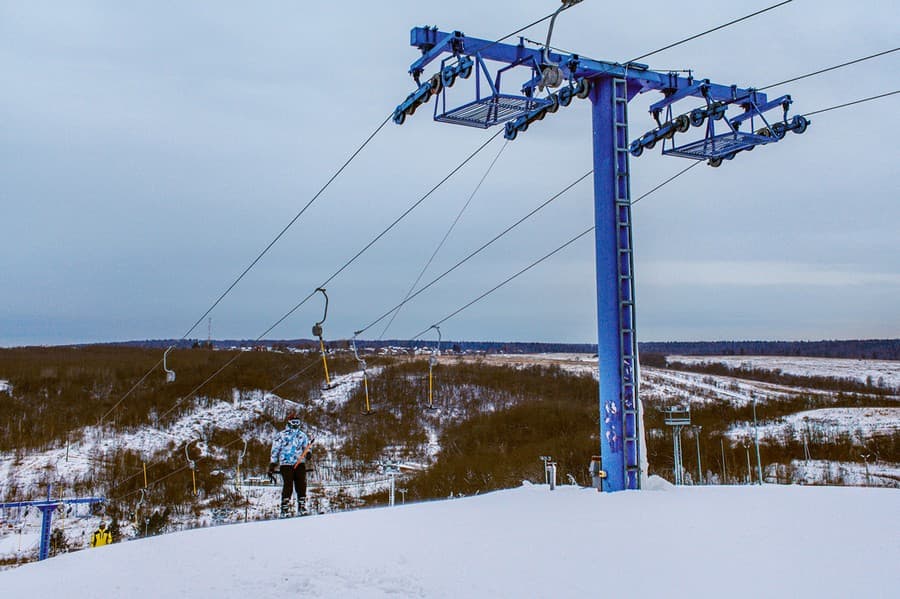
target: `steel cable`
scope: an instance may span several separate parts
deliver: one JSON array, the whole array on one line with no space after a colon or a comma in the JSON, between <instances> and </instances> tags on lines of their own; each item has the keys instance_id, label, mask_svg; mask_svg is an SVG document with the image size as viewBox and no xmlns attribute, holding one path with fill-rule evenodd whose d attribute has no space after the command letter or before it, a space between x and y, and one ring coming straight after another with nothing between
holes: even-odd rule
<instances>
[{"instance_id":1,"label":"steel cable","mask_svg":"<svg viewBox=\"0 0 900 599\"><path fill-rule=\"evenodd\" d=\"M415 290L416 287L424 275L458 223L464 213L487 178L502 154L509 144L509 139L503 145L474 189L463 206L459 211L450 226L437 246L422 268L417 277L406 293L403 299L391 316L389 321L379 335L378 340L382 339L393 323L402 308L403 304Z\"/></svg>"}]
</instances>

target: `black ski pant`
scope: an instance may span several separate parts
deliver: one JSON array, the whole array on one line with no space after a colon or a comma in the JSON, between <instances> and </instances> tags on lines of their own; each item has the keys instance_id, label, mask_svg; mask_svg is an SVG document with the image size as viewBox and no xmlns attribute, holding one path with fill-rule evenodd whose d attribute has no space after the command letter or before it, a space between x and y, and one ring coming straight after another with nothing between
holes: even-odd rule
<instances>
[{"instance_id":1,"label":"black ski pant","mask_svg":"<svg viewBox=\"0 0 900 599\"><path fill-rule=\"evenodd\" d=\"M280 472L283 480L282 499L283 504L289 502L292 494L292 488L296 489L298 500L305 499L307 483L306 478L306 467L305 463L301 463L295 467L291 465L280 465Z\"/></svg>"}]
</instances>

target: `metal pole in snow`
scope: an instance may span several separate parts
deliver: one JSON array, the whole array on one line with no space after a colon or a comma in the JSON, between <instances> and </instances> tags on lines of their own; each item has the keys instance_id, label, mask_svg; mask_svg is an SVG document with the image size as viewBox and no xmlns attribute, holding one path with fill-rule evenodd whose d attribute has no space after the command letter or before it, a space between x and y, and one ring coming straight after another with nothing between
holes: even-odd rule
<instances>
[{"instance_id":1,"label":"metal pole in snow","mask_svg":"<svg viewBox=\"0 0 900 599\"><path fill-rule=\"evenodd\" d=\"M698 484L703 484L702 471L700 451L699 440L700 432L702 427L698 425L695 431L695 438L697 451L698 473Z\"/></svg>"},{"instance_id":2,"label":"metal pole in snow","mask_svg":"<svg viewBox=\"0 0 900 599\"><path fill-rule=\"evenodd\" d=\"M750 460L749 448L749 444L744 445L746 453L747 462L748 482L747 484L752 484L752 470Z\"/></svg>"},{"instance_id":3,"label":"metal pole in snow","mask_svg":"<svg viewBox=\"0 0 900 599\"><path fill-rule=\"evenodd\" d=\"M872 456L869 454L864 454L860 456L864 459L865 464L866 480L866 486L871 486L870 481L870 476L868 466L868 459Z\"/></svg>"},{"instance_id":4,"label":"metal pole in snow","mask_svg":"<svg viewBox=\"0 0 900 599\"><path fill-rule=\"evenodd\" d=\"M755 438L755 447L757 463L758 477L758 484L762 485L763 477L761 466L761 462L759 446L759 438L756 413L756 407L757 401L754 396L753 401L754 432Z\"/></svg>"},{"instance_id":5,"label":"metal pole in snow","mask_svg":"<svg viewBox=\"0 0 900 599\"><path fill-rule=\"evenodd\" d=\"M724 450L724 439L720 437L720 442L722 458L722 470L723 484L727 484L727 473L726 458Z\"/></svg>"}]
</instances>

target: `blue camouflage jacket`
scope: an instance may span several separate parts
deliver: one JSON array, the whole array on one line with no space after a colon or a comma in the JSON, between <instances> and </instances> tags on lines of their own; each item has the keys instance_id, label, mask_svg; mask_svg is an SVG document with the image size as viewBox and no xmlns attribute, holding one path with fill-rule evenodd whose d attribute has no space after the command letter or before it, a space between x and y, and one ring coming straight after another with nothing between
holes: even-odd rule
<instances>
[{"instance_id":1,"label":"blue camouflage jacket","mask_svg":"<svg viewBox=\"0 0 900 599\"><path fill-rule=\"evenodd\" d=\"M282 465L294 465L303 452L310 443L308 436L299 428L293 428L289 427L278 433L272 445L270 462Z\"/></svg>"}]
</instances>

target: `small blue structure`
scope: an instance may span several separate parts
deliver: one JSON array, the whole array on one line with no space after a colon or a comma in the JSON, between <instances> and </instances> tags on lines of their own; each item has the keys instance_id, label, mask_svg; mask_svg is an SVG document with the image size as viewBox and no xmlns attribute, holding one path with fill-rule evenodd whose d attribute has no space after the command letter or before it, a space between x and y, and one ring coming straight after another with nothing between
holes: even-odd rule
<instances>
[{"instance_id":1,"label":"small blue structure","mask_svg":"<svg viewBox=\"0 0 900 599\"><path fill-rule=\"evenodd\" d=\"M105 502L105 498L91 497L85 498L51 499L51 489L49 486L46 500L27 501L4 503L0 503L0 509L31 507L37 507L42 513L42 519L41 536L39 550L39 560L45 560L49 555L50 537L53 512L62 506L82 504L92 504Z\"/></svg>"},{"instance_id":2,"label":"small blue structure","mask_svg":"<svg viewBox=\"0 0 900 599\"><path fill-rule=\"evenodd\" d=\"M399 124L435 96L434 120L482 128L503 124L508 141L578 98L591 100L595 202L600 426L602 465L607 474L602 490L611 491L640 488L640 419L637 386L638 373L629 159L660 143L665 155L708 161L714 167L742 152L780 141L788 131L803 133L810 122L800 115L788 120L790 95L771 100L755 89L715 83L680 73L652 71L646 64L605 62L550 50L553 21L544 48L527 48L523 37L515 45L469 37L459 31L441 31L435 27L413 27L410 43L423 53L408 69L418 86L395 110L393 120ZM628 141L627 105L637 94L657 90L665 97L649 109L658 126L633 141ZM447 105L446 92L459 79L468 79L475 70L475 98L455 107ZM705 126L702 138L676 145L675 136ZM701 102L675 117L673 107L679 101ZM423 82L425 68L440 57L440 70ZM784 111L780 121L765 115L779 106ZM564 0L558 14L581 0ZM489 62L500 64L492 77L488 68ZM517 88L507 86L514 75ZM750 132L740 130L748 120ZM730 109L742 111L729 117Z\"/></svg>"}]
</instances>

